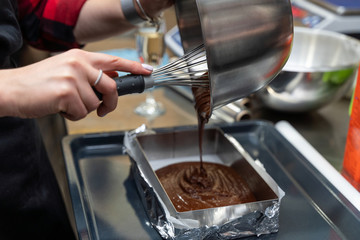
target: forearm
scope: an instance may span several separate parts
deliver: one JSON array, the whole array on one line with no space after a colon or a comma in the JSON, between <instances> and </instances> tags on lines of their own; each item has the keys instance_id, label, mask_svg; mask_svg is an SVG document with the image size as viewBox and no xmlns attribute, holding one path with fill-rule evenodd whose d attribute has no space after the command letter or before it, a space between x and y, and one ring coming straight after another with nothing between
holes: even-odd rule
<instances>
[{"instance_id":1,"label":"forearm","mask_svg":"<svg viewBox=\"0 0 360 240\"><path fill-rule=\"evenodd\" d=\"M81 10L79 17L74 29L74 34L77 41L81 43L85 43L102 39L127 31L134 27L134 26L126 20L124 15L122 11L121 4L120 0L88 0L86 2Z\"/></svg>"},{"instance_id":2,"label":"forearm","mask_svg":"<svg viewBox=\"0 0 360 240\"><path fill-rule=\"evenodd\" d=\"M7 70L0 70L0 77L1 81L0 82L0 117L9 116L16 116L16 109L14 106L14 96L18 95L17 97L22 97L17 94L16 85L12 84L16 78L16 71L18 70L13 69L9 69Z\"/></svg>"},{"instance_id":3,"label":"forearm","mask_svg":"<svg viewBox=\"0 0 360 240\"><path fill-rule=\"evenodd\" d=\"M74 34L78 42L85 43L102 39L127 31L136 26L131 24L125 16L122 7L121 1L130 1L128 0L87 0L82 8L76 25L74 29ZM136 11L141 19L145 21L148 17L153 18L159 16L160 13L173 4L173 0L141 0L139 1L147 16L143 14L135 0L132 0Z\"/></svg>"}]
</instances>

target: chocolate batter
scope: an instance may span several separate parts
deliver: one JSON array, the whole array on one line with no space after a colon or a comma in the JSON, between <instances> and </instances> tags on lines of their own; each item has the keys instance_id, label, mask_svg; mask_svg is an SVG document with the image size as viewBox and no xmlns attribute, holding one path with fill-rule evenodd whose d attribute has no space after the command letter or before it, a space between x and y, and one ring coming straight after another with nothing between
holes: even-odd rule
<instances>
[{"instance_id":1,"label":"chocolate batter","mask_svg":"<svg viewBox=\"0 0 360 240\"><path fill-rule=\"evenodd\" d=\"M211 115L211 106L210 89L209 87L205 88L201 87L193 87L192 90L195 101L195 109L197 113L198 121L198 134L199 142L200 164L200 169L204 169L203 168L202 162L203 164L202 155L202 144L203 132L205 125L208 121ZM200 79L208 79L208 73L207 73Z\"/></svg>"},{"instance_id":2,"label":"chocolate batter","mask_svg":"<svg viewBox=\"0 0 360 240\"><path fill-rule=\"evenodd\" d=\"M156 171L158 177L165 190L177 211L182 212L217 207L232 205L255 201L256 200L246 183L236 171L231 168L224 165L203 162L202 157L202 142L204 126L208 121L211 115L210 96L210 88L194 87L192 89L195 101L195 109L198 115L199 143L200 162L186 162L170 165ZM201 78L208 79L207 73Z\"/></svg>"},{"instance_id":3,"label":"chocolate batter","mask_svg":"<svg viewBox=\"0 0 360 240\"><path fill-rule=\"evenodd\" d=\"M167 166L156 171L158 177L165 190L177 211L181 212L239 204L243 203L252 202L256 200L246 183L236 171L229 167L220 164L203 162L203 171L200 170L199 166L199 162L184 162Z\"/></svg>"}]
</instances>

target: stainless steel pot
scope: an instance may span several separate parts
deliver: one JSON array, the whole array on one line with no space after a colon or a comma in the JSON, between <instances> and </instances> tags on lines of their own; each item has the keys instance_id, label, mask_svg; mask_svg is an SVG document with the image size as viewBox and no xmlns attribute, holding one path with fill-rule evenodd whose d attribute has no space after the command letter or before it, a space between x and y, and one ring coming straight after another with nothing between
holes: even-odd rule
<instances>
[{"instance_id":1,"label":"stainless steel pot","mask_svg":"<svg viewBox=\"0 0 360 240\"><path fill-rule=\"evenodd\" d=\"M295 27L292 51L289 59L282 71L267 87L256 93L266 107L277 110L289 112L304 112L318 109L340 98L346 94L352 86L355 79L360 59L360 43L358 40L339 33L322 30L311 29L307 28Z\"/></svg>"},{"instance_id":2,"label":"stainless steel pot","mask_svg":"<svg viewBox=\"0 0 360 240\"><path fill-rule=\"evenodd\" d=\"M201 43L205 43L207 60L211 83L211 105L212 109L226 104L247 96L265 86L279 73L286 62L290 53L293 33L293 27L291 7L289 0L176 0L175 6L179 29L185 53Z\"/></svg>"}]
</instances>

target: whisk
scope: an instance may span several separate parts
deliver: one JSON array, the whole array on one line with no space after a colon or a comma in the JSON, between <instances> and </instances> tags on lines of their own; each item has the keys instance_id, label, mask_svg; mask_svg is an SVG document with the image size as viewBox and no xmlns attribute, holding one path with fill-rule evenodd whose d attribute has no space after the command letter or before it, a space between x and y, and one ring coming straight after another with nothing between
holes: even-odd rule
<instances>
[{"instance_id":1,"label":"whisk","mask_svg":"<svg viewBox=\"0 0 360 240\"><path fill-rule=\"evenodd\" d=\"M207 87L209 86L209 80L205 49L204 44L201 44L178 59L154 70L152 74L148 76L140 75L133 75L133 74L112 78L116 81L118 96L120 96L132 93L141 93L146 89L156 86L167 86L171 85L180 86ZM99 98L102 99L102 95L94 89L95 92Z\"/></svg>"}]
</instances>

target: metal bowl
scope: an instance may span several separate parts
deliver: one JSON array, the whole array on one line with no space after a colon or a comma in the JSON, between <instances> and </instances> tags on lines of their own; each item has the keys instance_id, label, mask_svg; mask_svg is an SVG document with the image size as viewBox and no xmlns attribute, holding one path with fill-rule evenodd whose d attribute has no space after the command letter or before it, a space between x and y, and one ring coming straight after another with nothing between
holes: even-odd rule
<instances>
[{"instance_id":1,"label":"metal bowl","mask_svg":"<svg viewBox=\"0 0 360 240\"><path fill-rule=\"evenodd\" d=\"M213 109L247 96L268 84L281 70L290 54L293 32L293 21L290 1L286 0L184 0L174 2L182 44L186 53L203 42L205 44L208 68L210 77L211 99L211 108Z\"/></svg>"},{"instance_id":2,"label":"metal bowl","mask_svg":"<svg viewBox=\"0 0 360 240\"><path fill-rule=\"evenodd\" d=\"M292 51L288 60L281 73L265 88L259 91L256 95L266 107L277 110L289 112L304 112L318 109L344 96L351 88L356 77L360 59L360 45L358 40L339 33L327 31L299 27L295 27Z\"/></svg>"}]
</instances>

